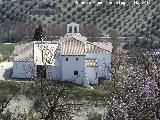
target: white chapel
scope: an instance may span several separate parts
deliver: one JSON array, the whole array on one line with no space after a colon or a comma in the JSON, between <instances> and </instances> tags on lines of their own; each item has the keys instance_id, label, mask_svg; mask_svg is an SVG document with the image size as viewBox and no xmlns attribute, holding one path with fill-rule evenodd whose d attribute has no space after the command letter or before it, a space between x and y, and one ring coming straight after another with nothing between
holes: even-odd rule
<instances>
[{"instance_id":1,"label":"white chapel","mask_svg":"<svg viewBox=\"0 0 160 120\"><path fill-rule=\"evenodd\" d=\"M111 63L112 43L95 42L91 42L87 41L87 37L83 36L79 33L79 24L73 23L73 22L69 24L67 24L67 31L66 35L62 37L57 41L35 41L17 46L14 51L15 55L13 65L13 73L12 77L15 78L28 78L45 78L51 80L70 81L78 84L82 84L83 86L87 87L91 84L98 84L98 80L101 78L105 79L109 79L110 75Z\"/></svg>"}]
</instances>

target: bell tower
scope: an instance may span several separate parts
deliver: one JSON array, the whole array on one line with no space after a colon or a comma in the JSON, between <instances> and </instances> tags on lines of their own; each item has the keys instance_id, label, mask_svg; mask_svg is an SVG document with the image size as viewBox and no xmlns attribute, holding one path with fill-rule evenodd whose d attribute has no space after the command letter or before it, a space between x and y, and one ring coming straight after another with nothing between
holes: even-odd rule
<instances>
[{"instance_id":1,"label":"bell tower","mask_svg":"<svg viewBox=\"0 0 160 120\"><path fill-rule=\"evenodd\" d=\"M73 22L69 24L67 24L67 33L79 33L79 24Z\"/></svg>"}]
</instances>

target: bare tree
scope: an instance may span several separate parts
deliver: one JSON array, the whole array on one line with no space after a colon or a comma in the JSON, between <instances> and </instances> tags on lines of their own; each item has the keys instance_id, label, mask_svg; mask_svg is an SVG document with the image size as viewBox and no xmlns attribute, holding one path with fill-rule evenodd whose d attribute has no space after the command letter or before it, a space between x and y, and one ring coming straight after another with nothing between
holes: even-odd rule
<instances>
[{"instance_id":1,"label":"bare tree","mask_svg":"<svg viewBox=\"0 0 160 120\"><path fill-rule=\"evenodd\" d=\"M0 87L0 113L4 112L4 111L7 107L10 102L15 96L19 94L20 90L20 86L18 85L16 84L18 83L12 82L1 82L0 85L1 89Z\"/></svg>"},{"instance_id":2,"label":"bare tree","mask_svg":"<svg viewBox=\"0 0 160 120\"><path fill-rule=\"evenodd\" d=\"M69 99L67 98L72 94L70 89L65 86L67 86L67 82L65 85L65 82L62 86L54 85L54 81L50 79L48 80L45 78L41 77L37 77L36 72L32 72L33 76L36 76L33 78L35 78L33 82L36 89L38 89L39 93L37 93L37 97L35 98L33 107L32 111L36 112L38 115L38 119L51 120L60 119L58 120L72 119L72 115L76 113L79 109L79 107L83 104L75 103L72 101L67 100ZM41 57L42 57L42 62L44 67L47 69L48 65L48 64L53 63L56 58L59 57L58 50L56 56L55 53L51 47L49 47L47 41L43 41L43 36L42 36L39 34L37 35L42 37L34 37L40 39L37 42L38 49L43 53ZM34 70L35 70L35 68L31 68Z\"/></svg>"}]
</instances>

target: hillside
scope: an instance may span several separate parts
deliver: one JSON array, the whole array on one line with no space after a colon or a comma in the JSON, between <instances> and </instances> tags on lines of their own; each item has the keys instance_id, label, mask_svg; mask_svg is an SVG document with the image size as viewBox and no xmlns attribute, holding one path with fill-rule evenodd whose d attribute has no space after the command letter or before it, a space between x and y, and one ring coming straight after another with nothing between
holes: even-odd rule
<instances>
[{"instance_id":1,"label":"hillside","mask_svg":"<svg viewBox=\"0 0 160 120\"><path fill-rule=\"evenodd\" d=\"M154 35L152 36L160 37L160 1L158 0L150 0L149 4L138 5L132 4L134 3L129 0L124 0L126 3L126 5L111 4L107 4L105 0L97 0L96 4L85 4L81 4L81 0L78 0L79 4L76 4L76 0L1 0L0 3L0 10L1 8L0 15L0 22L1 24L5 23L9 21L13 22L17 22L35 21L40 20L44 22L45 23L59 23L57 24L64 23L74 21L81 24L81 25L92 24L90 23L96 24L99 29L105 34L107 34L112 30L117 30L122 36L134 34L134 35L147 36ZM100 5L96 5L100 1L104 3ZM88 0L87 3L90 1L92 2L92 0Z\"/></svg>"}]
</instances>

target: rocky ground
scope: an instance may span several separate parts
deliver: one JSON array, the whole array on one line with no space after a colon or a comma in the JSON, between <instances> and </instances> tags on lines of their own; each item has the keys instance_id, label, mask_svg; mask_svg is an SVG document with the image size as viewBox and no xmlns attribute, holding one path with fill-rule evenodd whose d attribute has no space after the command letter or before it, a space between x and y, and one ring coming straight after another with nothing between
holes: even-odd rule
<instances>
[{"instance_id":1,"label":"rocky ground","mask_svg":"<svg viewBox=\"0 0 160 120\"><path fill-rule=\"evenodd\" d=\"M24 96L20 96L16 98L15 98L12 100L10 102L5 112L8 111L12 112L16 117L19 113L21 114L28 113L32 106L33 103L34 102L28 99ZM107 107L97 106L92 105L92 103L90 103L87 101L82 101L83 104L84 102L84 104L76 114L74 115L73 120L87 120L87 115L92 112L94 112L104 114L106 112L107 108Z\"/></svg>"}]
</instances>

